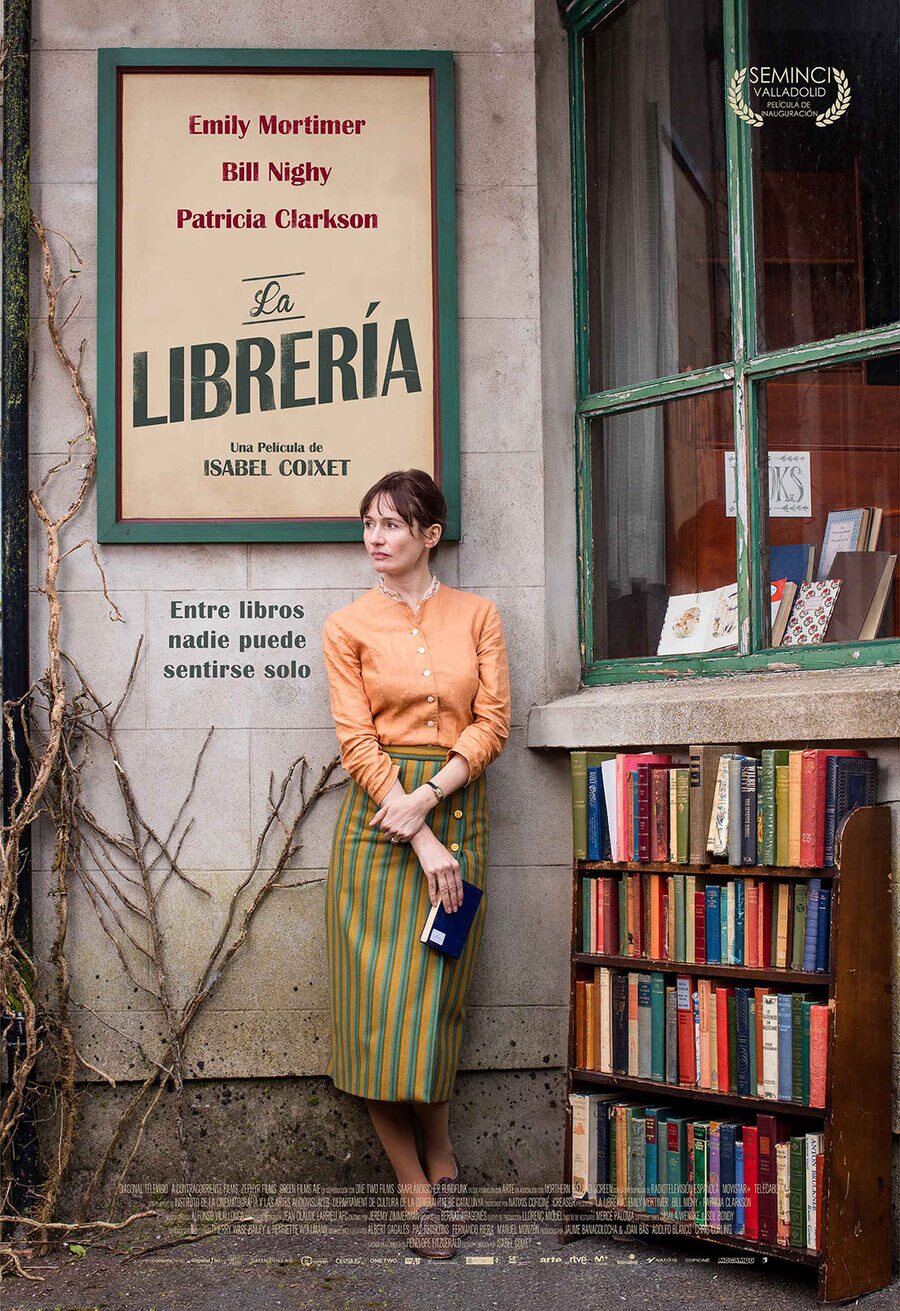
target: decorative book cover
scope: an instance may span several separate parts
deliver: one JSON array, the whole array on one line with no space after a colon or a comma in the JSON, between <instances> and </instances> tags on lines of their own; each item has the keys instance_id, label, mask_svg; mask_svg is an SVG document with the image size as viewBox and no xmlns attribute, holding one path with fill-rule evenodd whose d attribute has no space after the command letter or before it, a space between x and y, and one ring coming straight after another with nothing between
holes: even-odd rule
<instances>
[{"instance_id":1,"label":"decorative book cover","mask_svg":"<svg viewBox=\"0 0 900 1311\"><path fill-rule=\"evenodd\" d=\"M841 579L826 579L817 582L801 584L789 620L782 645L804 645L821 643L827 630L841 587Z\"/></svg>"},{"instance_id":2,"label":"decorative book cover","mask_svg":"<svg viewBox=\"0 0 900 1311\"><path fill-rule=\"evenodd\" d=\"M483 896L483 890L466 879L462 879L462 901L457 910L450 912L445 910L440 900L432 907L420 936L420 940L441 953L459 958Z\"/></svg>"}]
</instances>

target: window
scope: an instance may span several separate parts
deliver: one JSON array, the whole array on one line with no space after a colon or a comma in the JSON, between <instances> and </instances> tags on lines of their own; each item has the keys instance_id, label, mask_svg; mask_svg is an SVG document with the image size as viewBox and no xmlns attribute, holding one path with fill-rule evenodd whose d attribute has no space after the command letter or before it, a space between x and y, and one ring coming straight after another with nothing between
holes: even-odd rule
<instances>
[{"instance_id":1,"label":"window","mask_svg":"<svg viewBox=\"0 0 900 1311\"><path fill-rule=\"evenodd\" d=\"M605 0L569 5L573 132L580 599L585 683L790 666L805 668L900 662L900 298L898 12L876 0L811 5L790 0Z\"/></svg>"}]
</instances>

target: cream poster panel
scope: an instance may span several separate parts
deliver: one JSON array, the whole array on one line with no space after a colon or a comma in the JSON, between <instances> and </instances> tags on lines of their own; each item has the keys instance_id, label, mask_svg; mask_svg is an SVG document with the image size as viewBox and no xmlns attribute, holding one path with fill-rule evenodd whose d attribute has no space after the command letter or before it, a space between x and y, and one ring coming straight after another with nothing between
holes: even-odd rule
<instances>
[{"instance_id":1,"label":"cream poster panel","mask_svg":"<svg viewBox=\"0 0 900 1311\"><path fill-rule=\"evenodd\" d=\"M239 71L125 72L121 83L121 340L119 361L121 505L123 519L255 519L355 517L363 491L389 469L416 466L434 473L435 418L432 177L429 77L420 73Z\"/></svg>"}]
</instances>

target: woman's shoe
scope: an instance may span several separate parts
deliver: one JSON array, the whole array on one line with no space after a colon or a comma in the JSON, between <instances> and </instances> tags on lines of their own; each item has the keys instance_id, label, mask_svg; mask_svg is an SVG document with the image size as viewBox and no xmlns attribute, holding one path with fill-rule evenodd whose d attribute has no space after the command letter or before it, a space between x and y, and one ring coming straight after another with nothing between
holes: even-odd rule
<instances>
[{"instance_id":1,"label":"woman's shoe","mask_svg":"<svg viewBox=\"0 0 900 1311\"><path fill-rule=\"evenodd\" d=\"M432 1194L439 1207L445 1220L449 1225L454 1239L458 1240L471 1233L464 1205L464 1195L458 1162L454 1154L453 1159L457 1171L454 1177L442 1177L432 1186Z\"/></svg>"},{"instance_id":2,"label":"woman's shoe","mask_svg":"<svg viewBox=\"0 0 900 1311\"><path fill-rule=\"evenodd\" d=\"M420 1207L410 1221L408 1245L412 1251L433 1259L449 1259L455 1254L456 1244L451 1227L443 1216L440 1208L433 1204Z\"/></svg>"}]
</instances>

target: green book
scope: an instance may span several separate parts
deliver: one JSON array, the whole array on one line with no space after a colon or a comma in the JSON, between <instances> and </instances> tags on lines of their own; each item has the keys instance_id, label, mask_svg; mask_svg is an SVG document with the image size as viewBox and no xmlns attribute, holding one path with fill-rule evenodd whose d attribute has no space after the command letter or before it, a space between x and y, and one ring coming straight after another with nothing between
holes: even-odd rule
<instances>
[{"instance_id":1,"label":"green book","mask_svg":"<svg viewBox=\"0 0 900 1311\"><path fill-rule=\"evenodd\" d=\"M677 961L686 961L685 906L685 875L674 875L675 904L675 949L673 959Z\"/></svg>"},{"instance_id":2,"label":"green book","mask_svg":"<svg viewBox=\"0 0 900 1311\"><path fill-rule=\"evenodd\" d=\"M591 900L590 896L592 879L584 874L580 881L581 885L582 907L581 938L581 950L587 953L590 949L590 930Z\"/></svg>"},{"instance_id":3,"label":"green book","mask_svg":"<svg viewBox=\"0 0 900 1311\"><path fill-rule=\"evenodd\" d=\"M776 766L788 766L788 750L774 749L766 749L761 752L761 765L759 791L759 798L762 814L762 844L759 859L760 864L771 866L777 864L776 803Z\"/></svg>"},{"instance_id":4,"label":"green book","mask_svg":"<svg viewBox=\"0 0 900 1311\"><path fill-rule=\"evenodd\" d=\"M804 880L799 880L794 886L791 969L803 970L804 947L808 902L808 883Z\"/></svg>"},{"instance_id":5,"label":"green book","mask_svg":"<svg viewBox=\"0 0 900 1311\"><path fill-rule=\"evenodd\" d=\"M575 859L586 859L587 855L587 751L570 751L573 847L573 855Z\"/></svg>"},{"instance_id":6,"label":"green book","mask_svg":"<svg viewBox=\"0 0 900 1311\"><path fill-rule=\"evenodd\" d=\"M688 1116L673 1116L667 1122L666 1128L667 1160L667 1187L670 1203L670 1215L675 1219L686 1219L688 1202L687 1183L686 1127Z\"/></svg>"},{"instance_id":7,"label":"green book","mask_svg":"<svg viewBox=\"0 0 900 1311\"><path fill-rule=\"evenodd\" d=\"M733 989L729 989L727 1000L728 1026L728 1044L730 1079L730 1090L736 1093L737 1089L736 1075L737 1069L736 1002Z\"/></svg>"},{"instance_id":8,"label":"green book","mask_svg":"<svg viewBox=\"0 0 900 1311\"><path fill-rule=\"evenodd\" d=\"M672 1112L664 1111L657 1114L656 1142L657 1146L657 1189L659 1214L671 1218L671 1200L668 1188L668 1176L667 1125L669 1116Z\"/></svg>"},{"instance_id":9,"label":"green book","mask_svg":"<svg viewBox=\"0 0 900 1311\"><path fill-rule=\"evenodd\" d=\"M808 993L793 993L791 997L791 1049L792 1071L792 1101L803 1103L803 1068L804 1062L802 1036L802 1024L803 1002L808 997ZM807 1029L807 1050L806 1061L807 1071L809 1061L808 1054L809 1038Z\"/></svg>"},{"instance_id":10,"label":"green book","mask_svg":"<svg viewBox=\"0 0 900 1311\"><path fill-rule=\"evenodd\" d=\"M694 1137L694 1222L698 1225L706 1225L708 1221L708 1155L709 1121L695 1121L693 1133Z\"/></svg>"},{"instance_id":11,"label":"green book","mask_svg":"<svg viewBox=\"0 0 900 1311\"><path fill-rule=\"evenodd\" d=\"M790 1247L806 1247L806 1200L805 1177L805 1135L790 1138Z\"/></svg>"},{"instance_id":12,"label":"green book","mask_svg":"<svg viewBox=\"0 0 900 1311\"><path fill-rule=\"evenodd\" d=\"M756 1026L756 998L752 995L748 1001L749 1049L750 1095L758 1097L760 1095L757 1076L757 1049Z\"/></svg>"},{"instance_id":13,"label":"green book","mask_svg":"<svg viewBox=\"0 0 900 1311\"><path fill-rule=\"evenodd\" d=\"M789 765L777 765L775 769L776 781L776 856L775 865L782 867L790 865L789 852Z\"/></svg>"},{"instance_id":14,"label":"green book","mask_svg":"<svg viewBox=\"0 0 900 1311\"><path fill-rule=\"evenodd\" d=\"M660 972L650 972L651 986L651 1079L664 1082L666 1078L665 1059L665 975Z\"/></svg>"},{"instance_id":15,"label":"green book","mask_svg":"<svg viewBox=\"0 0 900 1311\"><path fill-rule=\"evenodd\" d=\"M676 768L673 772L676 792L676 863L689 863L689 822L690 772L689 768Z\"/></svg>"}]
</instances>

